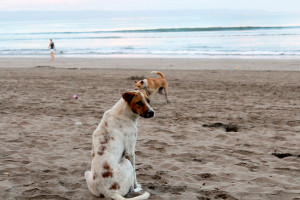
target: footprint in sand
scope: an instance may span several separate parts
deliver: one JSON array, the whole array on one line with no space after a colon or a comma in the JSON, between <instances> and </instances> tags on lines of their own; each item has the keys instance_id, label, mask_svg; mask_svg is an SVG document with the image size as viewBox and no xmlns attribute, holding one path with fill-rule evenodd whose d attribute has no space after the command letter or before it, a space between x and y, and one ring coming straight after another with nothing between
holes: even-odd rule
<instances>
[{"instance_id":1,"label":"footprint in sand","mask_svg":"<svg viewBox=\"0 0 300 200\"><path fill-rule=\"evenodd\" d=\"M217 175L209 173L203 173L199 174L193 175L193 179L195 179L197 181L212 180L217 180Z\"/></svg>"},{"instance_id":2,"label":"footprint in sand","mask_svg":"<svg viewBox=\"0 0 300 200\"><path fill-rule=\"evenodd\" d=\"M149 141L144 143L145 146L149 148L148 149L152 150L156 150L160 152L160 153L164 153L166 152L166 148L170 147L168 146L171 146L166 143L157 141L158 140L151 140Z\"/></svg>"},{"instance_id":3,"label":"footprint in sand","mask_svg":"<svg viewBox=\"0 0 300 200\"><path fill-rule=\"evenodd\" d=\"M188 186L173 186L165 184L150 183L146 183L148 184L144 184L146 185L144 186L150 190L154 190L155 192L166 193L170 193L179 195L184 192L186 191L187 187Z\"/></svg>"}]
</instances>

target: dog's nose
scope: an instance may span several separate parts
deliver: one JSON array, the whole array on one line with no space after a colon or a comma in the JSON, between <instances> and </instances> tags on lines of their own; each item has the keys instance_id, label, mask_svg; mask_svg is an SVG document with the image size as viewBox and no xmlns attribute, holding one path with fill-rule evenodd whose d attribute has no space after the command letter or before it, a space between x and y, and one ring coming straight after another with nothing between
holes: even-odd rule
<instances>
[{"instance_id":1,"label":"dog's nose","mask_svg":"<svg viewBox=\"0 0 300 200\"><path fill-rule=\"evenodd\" d=\"M147 113L147 117L150 118L154 116L154 111L150 111Z\"/></svg>"}]
</instances>

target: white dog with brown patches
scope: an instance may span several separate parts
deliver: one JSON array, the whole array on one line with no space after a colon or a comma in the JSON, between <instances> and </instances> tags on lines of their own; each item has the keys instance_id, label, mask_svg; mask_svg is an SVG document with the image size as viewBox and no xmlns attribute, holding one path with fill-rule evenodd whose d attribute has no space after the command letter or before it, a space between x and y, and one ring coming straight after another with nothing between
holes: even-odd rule
<instances>
[{"instance_id":1,"label":"white dog with brown patches","mask_svg":"<svg viewBox=\"0 0 300 200\"><path fill-rule=\"evenodd\" d=\"M122 98L109 110L105 112L99 125L93 134L92 151L92 158L91 171L85 171L85 177L88 187L92 194L98 197L105 196L117 200L123 200L127 198L122 197L132 191L137 192L142 190L141 186L137 182L135 170L135 148L137 137L137 122L140 117L149 118L154 117L154 112L149 103L149 98L146 93L138 91L122 93ZM150 195L147 191L141 195L130 199L137 200L148 199Z\"/></svg>"}]
</instances>

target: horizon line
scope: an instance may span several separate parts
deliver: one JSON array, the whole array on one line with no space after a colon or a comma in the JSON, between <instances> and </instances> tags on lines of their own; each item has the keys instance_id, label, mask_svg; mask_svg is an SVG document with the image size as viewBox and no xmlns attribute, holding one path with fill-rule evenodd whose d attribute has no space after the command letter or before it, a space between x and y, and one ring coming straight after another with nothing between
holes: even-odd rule
<instances>
[{"instance_id":1,"label":"horizon line","mask_svg":"<svg viewBox=\"0 0 300 200\"><path fill-rule=\"evenodd\" d=\"M136 12L155 11L240 11L259 12L264 12L279 13L283 13L300 12L300 10L282 11L274 11L263 9L194 9L190 8L192 9L142 9L122 10L102 9L94 9L74 10L51 10L53 9L45 10L1 10L0 8L0 12L100 12L98 11L107 12Z\"/></svg>"}]
</instances>

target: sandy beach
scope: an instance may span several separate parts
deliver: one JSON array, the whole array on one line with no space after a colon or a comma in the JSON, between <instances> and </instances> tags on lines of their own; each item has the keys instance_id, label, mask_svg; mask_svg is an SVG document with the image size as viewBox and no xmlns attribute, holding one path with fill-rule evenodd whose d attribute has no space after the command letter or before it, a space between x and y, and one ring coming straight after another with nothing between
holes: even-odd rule
<instances>
[{"instance_id":1,"label":"sandy beach","mask_svg":"<svg viewBox=\"0 0 300 200\"><path fill-rule=\"evenodd\" d=\"M124 58L84 59L58 58L54 63L45 58L0 58L0 199L35 200L47 199L56 200L96 200L88 190L84 177L84 172L90 169L92 135L104 112L110 108L120 99L123 92L134 90L134 78L157 77L150 71L159 70L164 73L169 83L169 99L172 103L166 104L163 96L156 94L151 104L157 115L150 119L140 119L136 152L137 177L144 190L149 192L151 200L208 200L212 199L243 200L300 200L300 60L222 59L171 59L148 58L132 59ZM78 95L78 99L72 99L73 94Z\"/></svg>"}]
</instances>

